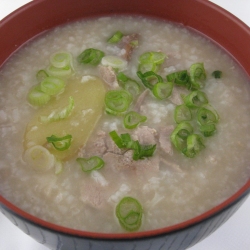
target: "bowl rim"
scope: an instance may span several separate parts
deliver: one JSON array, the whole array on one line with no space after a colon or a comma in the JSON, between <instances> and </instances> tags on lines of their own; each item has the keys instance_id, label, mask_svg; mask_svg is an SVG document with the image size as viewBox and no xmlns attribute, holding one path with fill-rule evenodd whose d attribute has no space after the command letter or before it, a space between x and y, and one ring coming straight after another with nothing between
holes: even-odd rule
<instances>
[{"instance_id":1,"label":"bowl rim","mask_svg":"<svg viewBox=\"0 0 250 250\"><path fill-rule=\"evenodd\" d=\"M140 239L145 238L154 237L167 234L177 232L195 225L212 217L218 214L227 209L235 203L236 203L244 197L250 194L250 176L248 181L236 192L228 198L216 206L201 214L183 222L162 228L145 231L134 232L116 233L110 233L94 232L74 229L61 226L41 219L19 208L10 202L6 199L0 194L0 205L7 208L13 213L22 218L36 225L38 225L49 230L62 233L68 235L79 237L89 238L99 240L122 240ZM240 28L248 32L250 37L250 30L248 26L234 15L217 5L209 1L201 0L194 0L215 10L221 15L225 17L229 18L230 22L236 24ZM31 7L43 2L45 2L48 0L36 0L28 3L11 13L0 21L0 26L13 18ZM246 73L250 76L250 70Z\"/></svg>"}]
</instances>

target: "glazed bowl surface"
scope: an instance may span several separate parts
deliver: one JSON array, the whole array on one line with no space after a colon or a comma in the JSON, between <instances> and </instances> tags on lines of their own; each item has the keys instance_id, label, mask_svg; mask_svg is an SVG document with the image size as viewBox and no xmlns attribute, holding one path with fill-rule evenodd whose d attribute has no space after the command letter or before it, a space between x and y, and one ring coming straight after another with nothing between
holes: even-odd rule
<instances>
[{"instance_id":1,"label":"glazed bowl surface","mask_svg":"<svg viewBox=\"0 0 250 250\"><path fill-rule=\"evenodd\" d=\"M0 65L3 65L10 56L27 41L48 30L60 25L84 18L113 15L129 14L160 18L180 23L203 34L225 49L242 67L249 76L250 74L249 60L250 56L250 38L249 27L225 11L206 1L199 0L177 1L137 1L131 2L125 1L101 0L93 1L63 0L59 1L53 0L37 0L16 11L2 21L0 25L0 36L5 38L0 41L1 47L6 49L0 51ZM41 220L21 210L0 196L1 208L4 214L22 230L38 241L52 249L170 249L185 249L192 246L209 235L228 219L246 199L250 191L250 179L235 194L219 205L205 213L190 220L173 226L156 230L138 233L119 234L103 234L79 231L61 227ZM234 39L228 39L234 34ZM52 9L59 10L55 13Z\"/></svg>"}]
</instances>

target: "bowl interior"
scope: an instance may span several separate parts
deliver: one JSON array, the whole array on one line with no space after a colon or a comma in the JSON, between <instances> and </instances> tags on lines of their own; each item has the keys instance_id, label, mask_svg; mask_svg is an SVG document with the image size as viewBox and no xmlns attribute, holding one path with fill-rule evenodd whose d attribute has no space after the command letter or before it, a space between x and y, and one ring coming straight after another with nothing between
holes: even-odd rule
<instances>
[{"instance_id":1,"label":"bowl interior","mask_svg":"<svg viewBox=\"0 0 250 250\"><path fill-rule=\"evenodd\" d=\"M0 47L5 49L0 51L0 66L19 48L29 40L54 27L80 19L99 16L124 14L133 15L143 15L175 22L180 23L201 33L225 49L242 67L250 77L250 66L249 62L250 54L250 35L249 28L234 16L217 6L208 1L198 0L190 0L186 1L180 0L157 0L131 1L123 0L119 1L113 0L97 0L93 1L89 0L84 1L74 0L36 0L26 5L13 13L1 21L0 26L0 37L4 37L0 42ZM46 227L59 231L83 236L107 238L130 238L150 236L169 232L183 228L200 221L213 215L234 202L250 190L250 179L239 191L218 206L199 216L193 219L174 226L152 231L129 234L106 234L82 232L61 227L41 220L19 209L0 196L0 201L16 213L31 221Z\"/></svg>"}]
</instances>

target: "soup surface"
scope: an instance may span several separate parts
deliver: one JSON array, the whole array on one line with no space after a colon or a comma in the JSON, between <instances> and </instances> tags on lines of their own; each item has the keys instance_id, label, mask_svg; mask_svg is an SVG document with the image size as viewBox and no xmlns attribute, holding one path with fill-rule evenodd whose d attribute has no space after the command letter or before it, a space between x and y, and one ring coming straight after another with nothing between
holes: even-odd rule
<instances>
[{"instance_id":1,"label":"soup surface","mask_svg":"<svg viewBox=\"0 0 250 250\"><path fill-rule=\"evenodd\" d=\"M132 197L141 205L142 211L138 212L139 228L135 229L142 231L164 227L184 221L200 214L215 206L236 192L249 179L250 143L250 96L249 81L237 64L223 51L205 38L182 26L157 20L125 16L123 17L104 17L93 20L86 20L68 24L50 31L26 45L12 57L0 71L0 128L1 132L0 185L1 194L11 202L26 211L47 221L71 228L99 232L124 232L124 227L119 222L116 211L117 206L124 197ZM197 108L190 108L193 117L190 123L198 135L193 155L186 155L175 147L171 136L177 125L175 119L176 107L184 103L185 97L197 90L174 83L171 95L162 99L156 98L152 90L153 82L147 88L138 75L139 57L147 52L152 52L149 57L154 57L159 51L160 61L151 66L150 70L161 76L164 83L168 74L185 70L191 75L191 64L204 64L206 77L202 77L203 87L198 90L205 94L212 111L216 116L216 130L212 136L204 137L195 121ZM47 70L50 64L51 55L62 51L70 54L72 58L69 66L72 71L67 77L62 77L65 84L64 91L53 97L41 107L35 107L28 102L27 97L31 89L40 83L36 76L39 70ZM107 108L107 93L122 89L122 82L117 80L117 75L121 72L138 83L138 93L130 93L128 108L123 112L115 112ZM106 57L97 65L92 65L79 63L79 55L88 48L98 49L104 53ZM124 127L124 115L130 111L135 111L144 117L139 125L131 129ZM110 135L110 131L115 131L119 138L121 134L130 135L132 145L119 148ZM59 143L62 150L54 148L51 142L46 138L54 135L58 138L72 136L69 147ZM152 153L135 160L135 144L136 140L141 148L152 148ZM31 166L37 156L30 157L30 149L36 146L45 156L37 166ZM86 172L82 170L93 156L102 161L93 165L101 168ZM121 41L114 43L106 42L116 31L121 31L124 36ZM216 70L223 72L219 79L212 74ZM114 106L120 106L120 96ZM148 60L141 68L147 67Z\"/></svg>"}]
</instances>

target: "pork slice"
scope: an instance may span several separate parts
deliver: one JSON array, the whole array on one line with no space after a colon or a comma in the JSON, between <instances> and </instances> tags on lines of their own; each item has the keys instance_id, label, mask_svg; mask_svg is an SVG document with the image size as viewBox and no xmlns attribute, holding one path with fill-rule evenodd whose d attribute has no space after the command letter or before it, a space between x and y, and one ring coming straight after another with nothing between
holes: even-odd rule
<instances>
[{"instance_id":1,"label":"pork slice","mask_svg":"<svg viewBox=\"0 0 250 250\"><path fill-rule=\"evenodd\" d=\"M178 173L183 173L183 171L179 165L173 162L169 161L164 158L160 158L160 162L164 164L167 168Z\"/></svg>"},{"instance_id":2,"label":"pork slice","mask_svg":"<svg viewBox=\"0 0 250 250\"><path fill-rule=\"evenodd\" d=\"M135 33L132 34L124 36L123 37L119 43L119 45L118 45L122 50L121 56L126 60L130 60L133 51L138 45L139 35Z\"/></svg>"},{"instance_id":3,"label":"pork slice","mask_svg":"<svg viewBox=\"0 0 250 250\"><path fill-rule=\"evenodd\" d=\"M97 156L101 156L107 151L106 138L107 136L105 132L103 131L99 131L95 134L97 135L93 137L88 141L86 145L85 145L81 148L80 149L78 153L78 157L86 157Z\"/></svg>"},{"instance_id":4,"label":"pork slice","mask_svg":"<svg viewBox=\"0 0 250 250\"><path fill-rule=\"evenodd\" d=\"M183 87L179 86L174 86L172 92L171 97L170 95L169 99L173 104L177 105L181 105L183 102L182 95L184 95L184 96L188 94L189 93L187 89Z\"/></svg>"},{"instance_id":5,"label":"pork slice","mask_svg":"<svg viewBox=\"0 0 250 250\"><path fill-rule=\"evenodd\" d=\"M100 77L107 85L110 89L115 89L119 88L119 86L115 72L111 66L107 66L99 65L98 68L100 76Z\"/></svg>"},{"instance_id":6,"label":"pork slice","mask_svg":"<svg viewBox=\"0 0 250 250\"><path fill-rule=\"evenodd\" d=\"M133 132L132 136L133 140L137 140L143 145L156 144L156 140L157 132L156 130L151 128L147 126L140 126Z\"/></svg>"},{"instance_id":7,"label":"pork slice","mask_svg":"<svg viewBox=\"0 0 250 250\"><path fill-rule=\"evenodd\" d=\"M134 107L134 111L139 112L141 112L141 107L144 102L145 98L147 97L150 92L150 91L149 89L145 89L138 97Z\"/></svg>"},{"instance_id":8,"label":"pork slice","mask_svg":"<svg viewBox=\"0 0 250 250\"><path fill-rule=\"evenodd\" d=\"M160 129L159 132L159 144L162 150L166 153L170 155L173 155L173 149L172 144L170 140L170 138L171 134L174 129L174 126L172 125L168 125L170 126L165 126Z\"/></svg>"}]
</instances>

